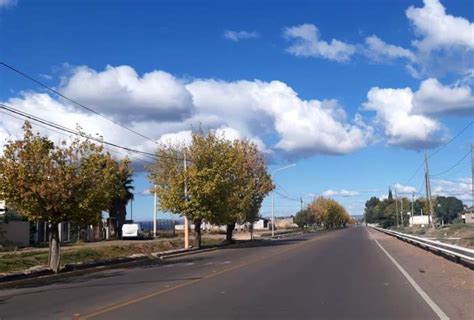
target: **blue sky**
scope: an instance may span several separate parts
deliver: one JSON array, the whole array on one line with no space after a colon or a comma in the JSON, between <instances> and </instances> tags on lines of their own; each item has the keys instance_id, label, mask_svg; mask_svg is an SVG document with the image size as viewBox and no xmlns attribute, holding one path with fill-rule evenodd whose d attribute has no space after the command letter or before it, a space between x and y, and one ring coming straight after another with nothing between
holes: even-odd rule
<instances>
[{"instance_id":1,"label":"blue sky","mask_svg":"<svg viewBox=\"0 0 474 320\"><path fill-rule=\"evenodd\" d=\"M474 3L470 1L259 1L52 1L0 0L0 59L121 123L160 141L187 139L191 126L200 123L209 128L219 130L229 137L247 137L254 140L269 157L271 170L292 163L298 165L276 174L277 192L286 196L276 195L276 214L281 215L294 213L301 204L293 199L303 197L307 203L314 194L327 194L342 202L352 214L362 214L364 202L371 196L383 196L389 187L397 184L400 191L420 191L423 179L422 170L409 180L423 159L424 152L430 153L442 146L473 119L474 99L472 92L474 69ZM78 124L91 133L101 133L108 140L146 151L154 149L146 141L68 104L36 85L3 68L0 72L0 102L72 128ZM437 194L455 195L469 201L470 170L468 157L451 171L433 178L433 189ZM431 172L435 174L451 167L468 152L474 130L473 125L430 159ZM143 193L150 187L145 173L136 171L134 218L147 219L152 215L153 198ZM21 123L7 114L0 114L0 145L6 138L18 136ZM265 199L261 215L270 214L270 200ZM38 128L42 132L59 141L61 135Z\"/></svg>"}]
</instances>

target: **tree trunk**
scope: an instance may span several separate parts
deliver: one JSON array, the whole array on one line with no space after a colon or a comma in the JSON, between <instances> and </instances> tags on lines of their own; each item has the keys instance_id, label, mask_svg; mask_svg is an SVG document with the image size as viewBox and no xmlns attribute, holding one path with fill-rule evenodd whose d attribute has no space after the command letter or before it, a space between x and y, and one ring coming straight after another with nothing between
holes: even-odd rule
<instances>
[{"instance_id":1,"label":"tree trunk","mask_svg":"<svg viewBox=\"0 0 474 320\"><path fill-rule=\"evenodd\" d=\"M233 243L233 239L232 238L233 232L235 228L235 221L234 223L228 224L227 223L226 234L226 242L229 243Z\"/></svg>"},{"instance_id":2,"label":"tree trunk","mask_svg":"<svg viewBox=\"0 0 474 320\"><path fill-rule=\"evenodd\" d=\"M201 246L201 221L200 219L194 221L194 245L196 248L200 248Z\"/></svg>"},{"instance_id":3,"label":"tree trunk","mask_svg":"<svg viewBox=\"0 0 474 320\"><path fill-rule=\"evenodd\" d=\"M59 230L59 224L57 223L53 223L50 225L49 242L49 249L48 262L49 266L53 271L53 272L57 273L59 272L60 262L60 253Z\"/></svg>"},{"instance_id":4,"label":"tree trunk","mask_svg":"<svg viewBox=\"0 0 474 320\"><path fill-rule=\"evenodd\" d=\"M118 232L120 239L122 236L122 227L124 223L125 225L126 215L126 205L123 205L123 204L119 206L117 213L116 220L117 218L117 224Z\"/></svg>"}]
</instances>

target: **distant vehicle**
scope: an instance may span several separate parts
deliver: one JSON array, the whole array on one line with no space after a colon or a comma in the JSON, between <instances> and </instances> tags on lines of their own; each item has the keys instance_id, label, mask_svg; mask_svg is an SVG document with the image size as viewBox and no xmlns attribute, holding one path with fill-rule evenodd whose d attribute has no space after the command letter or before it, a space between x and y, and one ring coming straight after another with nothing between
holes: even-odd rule
<instances>
[{"instance_id":1,"label":"distant vehicle","mask_svg":"<svg viewBox=\"0 0 474 320\"><path fill-rule=\"evenodd\" d=\"M143 238L143 231L138 223L127 223L122 226L122 238L125 239L134 239Z\"/></svg>"}]
</instances>

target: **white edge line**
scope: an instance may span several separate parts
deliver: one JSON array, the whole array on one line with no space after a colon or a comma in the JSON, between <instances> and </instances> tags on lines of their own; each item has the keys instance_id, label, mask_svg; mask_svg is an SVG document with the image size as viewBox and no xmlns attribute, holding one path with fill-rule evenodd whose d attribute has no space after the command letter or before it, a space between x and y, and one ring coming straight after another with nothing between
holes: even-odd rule
<instances>
[{"instance_id":1,"label":"white edge line","mask_svg":"<svg viewBox=\"0 0 474 320\"><path fill-rule=\"evenodd\" d=\"M394 264L410 283L414 288L417 292L432 309L438 316L442 320L449 320L449 318L441 309L428 295L415 281L409 274L408 272L403 269L403 268L374 237L372 238L380 248ZM368 230L366 229L368 233L372 236Z\"/></svg>"}]
</instances>

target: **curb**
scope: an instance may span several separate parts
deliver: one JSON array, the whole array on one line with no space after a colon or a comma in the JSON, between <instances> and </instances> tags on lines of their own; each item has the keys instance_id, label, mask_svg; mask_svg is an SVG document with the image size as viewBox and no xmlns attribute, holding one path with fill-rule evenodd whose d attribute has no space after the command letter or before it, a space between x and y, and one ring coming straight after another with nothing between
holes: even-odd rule
<instances>
[{"instance_id":1,"label":"curb","mask_svg":"<svg viewBox=\"0 0 474 320\"><path fill-rule=\"evenodd\" d=\"M141 264L142 263L164 261L168 259L197 254L214 251L226 247L231 247L243 245L254 242L263 241L273 241L304 234L301 232L282 235L271 238L263 238L251 240L238 240L238 242L229 244L225 243L204 248L179 249L152 253L149 255L139 254L126 257L121 257L112 259L67 265L58 273L54 273L49 269L45 267L34 271L18 272L10 274L4 276L0 276L0 289L15 288L31 285L45 284L51 281L58 280L70 277L106 270Z\"/></svg>"},{"instance_id":2,"label":"curb","mask_svg":"<svg viewBox=\"0 0 474 320\"><path fill-rule=\"evenodd\" d=\"M106 270L124 267L153 261L158 262L171 258L179 257L218 250L223 247L237 245L251 241L249 240L232 244L222 244L207 248L197 249L180 249L151 253L151 255L145 255L143 254L91 262L66 265L59 273L54 273L49 269L45 267L41 268L36 271L18 272L10 274L4 276L0 276L0 289L14 288L21 287L26 285L45 284L51 281L58 280L70 277Z\"/></svg>"}]
</instances>

